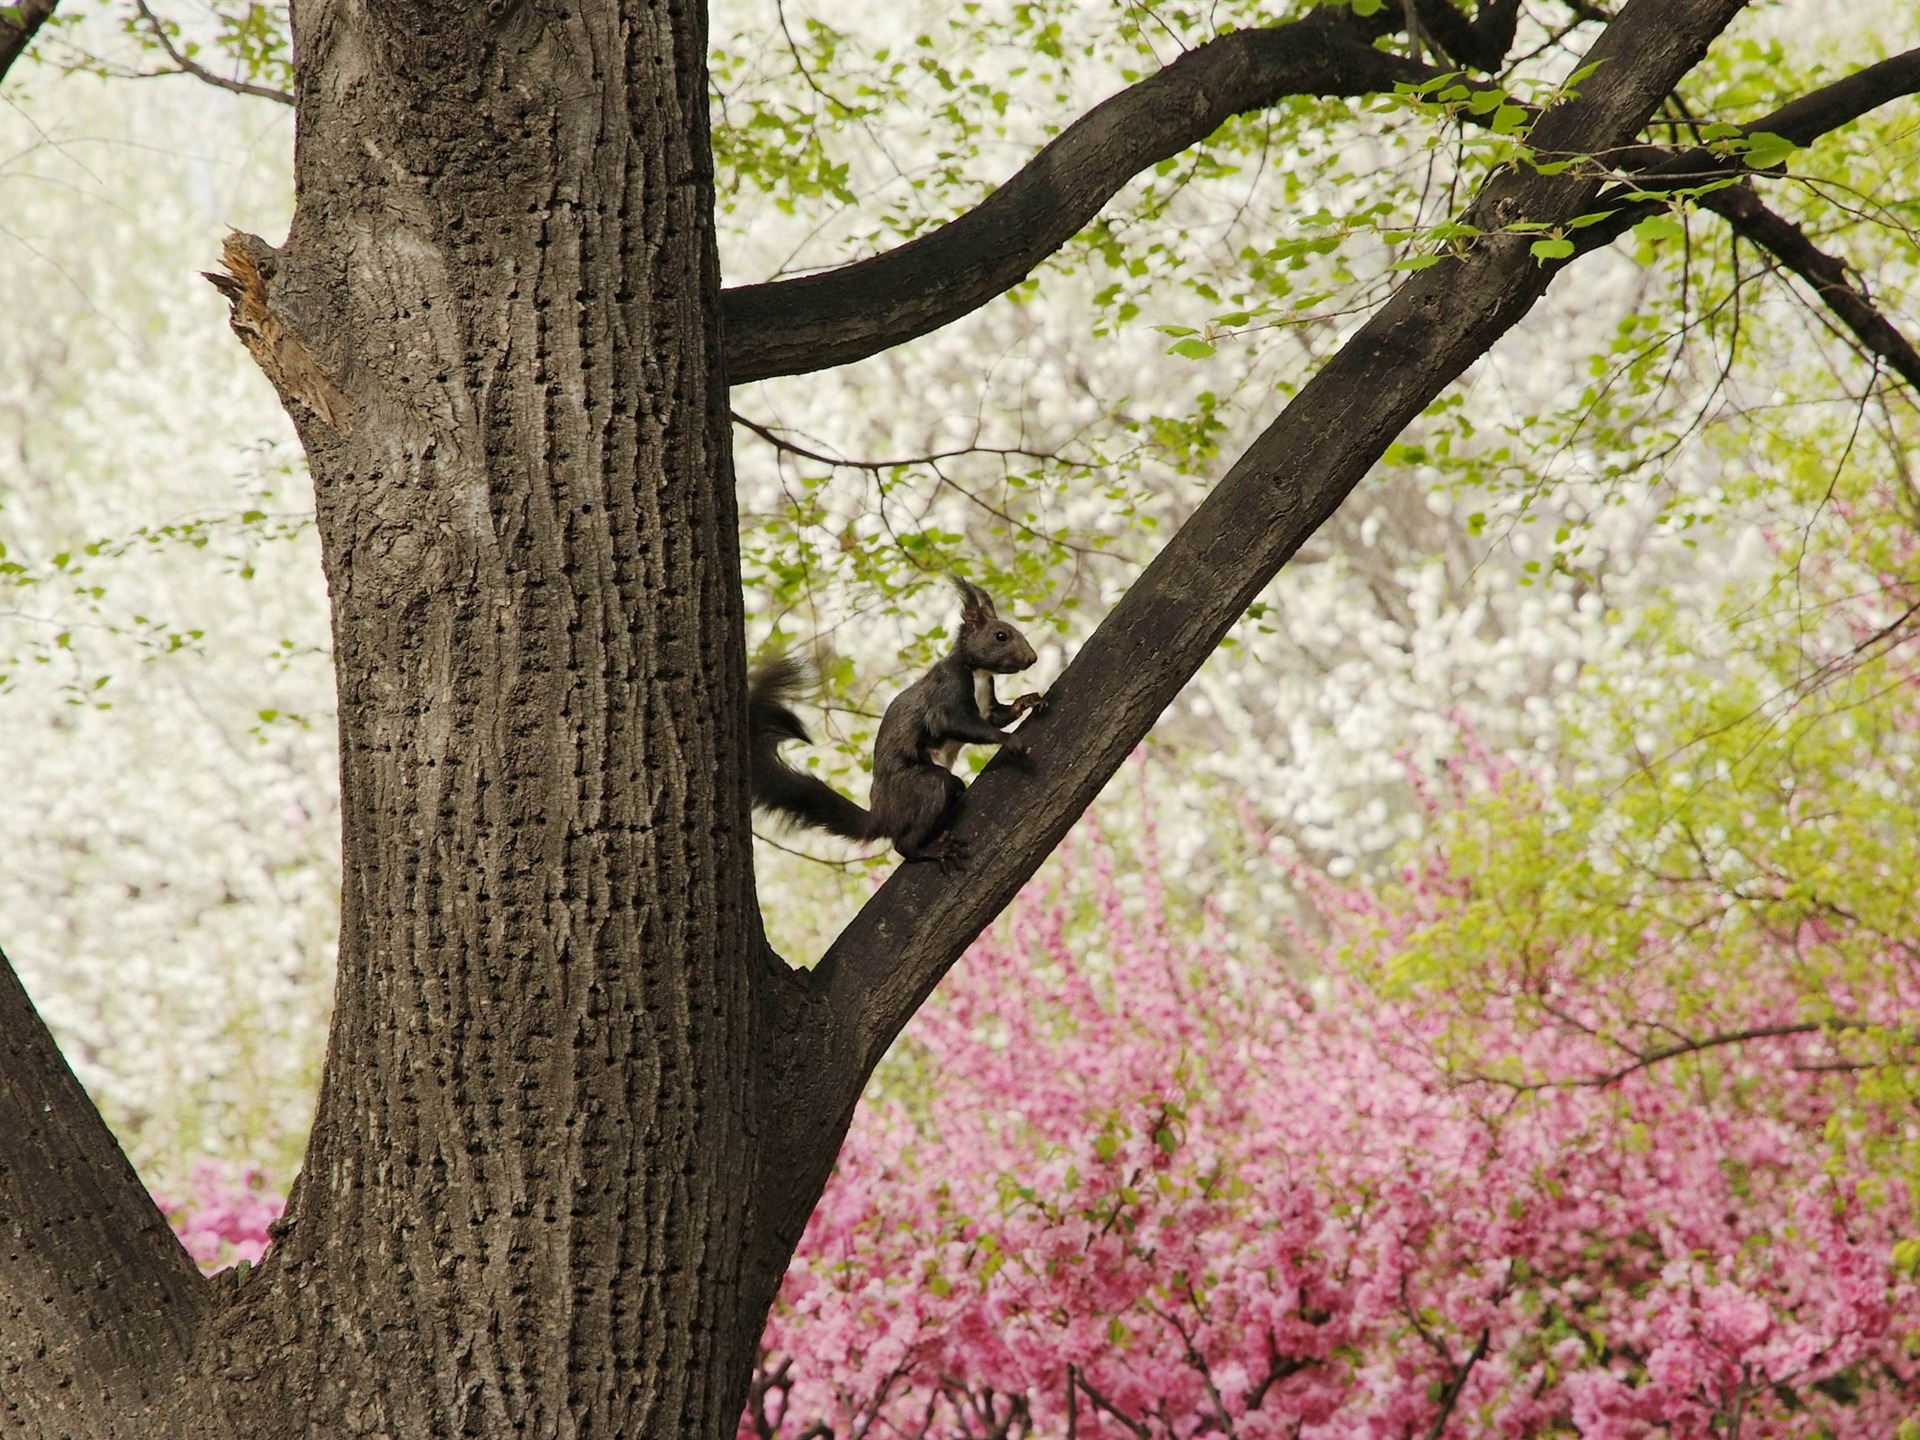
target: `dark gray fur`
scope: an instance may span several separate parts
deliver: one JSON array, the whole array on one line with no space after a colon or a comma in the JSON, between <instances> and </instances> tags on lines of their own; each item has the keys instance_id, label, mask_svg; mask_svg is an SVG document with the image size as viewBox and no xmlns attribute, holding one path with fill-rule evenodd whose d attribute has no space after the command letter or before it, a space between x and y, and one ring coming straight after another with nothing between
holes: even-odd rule
<instances>
[{"instance_id":1,"label":"dark gray fur","mask_svg":"<svg viewBox=\"0 0 1920 1440\"><path fill-rule=\"evenodd\" d=\"M998 618L987 592L958 577L951 577L962 598L962 622L953 650L889 704L875 741L870 811L864 810L816 778L788 767L777 753L782 741L808 737L789 705L803 678L800 666L789 656L778 656L752 672L749 699L753 802L802 824L861 841L887 836L905 859L937 861L945 869L964 865L965 849L949 832L966 785L948 768L965 744L998 744L1018 755L1027 752L1024 740L1003 728L1043 702L1035 692L1003 705L994 694L994 675L1023 671L1035 662L1034 650L1015 626Z\"/></svg>"}]
</instances>

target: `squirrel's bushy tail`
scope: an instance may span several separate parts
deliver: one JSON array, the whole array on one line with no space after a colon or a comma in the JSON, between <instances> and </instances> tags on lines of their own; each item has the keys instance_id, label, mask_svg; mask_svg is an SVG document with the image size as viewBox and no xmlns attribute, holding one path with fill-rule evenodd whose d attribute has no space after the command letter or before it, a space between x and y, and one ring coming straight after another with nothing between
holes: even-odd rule
<instances>
[{"instance_id":1,"label":"squirrel's bushy tail","mask_svg":"<svg viewBox=\"0 0 1920 1440\"><path fill-rule=\"evenodd\" d=\"M811 744L811 737L791 708L792 698L806 685L806 668L790 654L777 654L749 670L748 688L751 794L754 805L778 813L800 824L861 842L874 837L870 813L817 778L786 765L777 747L790 739Z\"/></svg>"}]
</instances>

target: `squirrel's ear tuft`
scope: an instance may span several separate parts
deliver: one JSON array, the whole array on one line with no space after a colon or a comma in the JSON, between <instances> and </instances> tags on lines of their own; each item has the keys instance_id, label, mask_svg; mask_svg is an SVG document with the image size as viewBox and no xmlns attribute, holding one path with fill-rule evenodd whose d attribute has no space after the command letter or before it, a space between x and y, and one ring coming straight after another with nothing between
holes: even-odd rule
<instances>
[{"instance_id":1,"label":"squirrel's ear tuft","mask_svg":"<svg viewBox=\"0 0 1920 1440\"><path fill-rule=\"evenodd\" d=\"M961 596L963 609L962 614L963 626L972 627L997 618L993 601L986 591L957 575L948 575L950 580Z\"/></svg>"}]
</instances>

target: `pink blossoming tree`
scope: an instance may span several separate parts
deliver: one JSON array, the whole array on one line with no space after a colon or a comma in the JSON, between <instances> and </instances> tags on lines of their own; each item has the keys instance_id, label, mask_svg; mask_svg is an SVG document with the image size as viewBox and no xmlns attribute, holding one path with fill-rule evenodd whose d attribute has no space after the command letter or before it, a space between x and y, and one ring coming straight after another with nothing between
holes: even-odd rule
<instances>
[{"instance_id":1,"label":"pink blossoming tree","mask_svg":"<svg viewBox=\"0 0 1920 1440\"><path fill-rule=\"evenodd\" d=\"M1389 894L1312 886L1335 939L1317 947L1321 981L1273 950L1247 954L1169 921L1151 855L1136 858L1137 894L1115 878L1116 850L1095 836L1071 852L1057 891L1029 891L916 1020L903 1067L917 1074L862 1111L786 1282L740 1434L762 1440L868 1436L1309 1437L1889 1437L1920 1432L1920 1315L1900 1104L1878 1104L1871 1089L1896 1074L1897 1020L1920 1013L1912 953L1886 944L1844 1027L1812 1015L1806 954L1844 937L1810 930L1711 934L1684 913L1684 884L1669 885L1670 912L1635 919L1644 965L1597 966L1604 939L1531 949L1516 941L1551 909L1489 921L1520 881L1473 838L1497 828L1520 854L1550 806L1538 789L1488 764L1482 792L1434 815L1437 841ZM1688 1031L1706 991L1749 1017L1738 1035Z\"/></svg>"}]
</instances>

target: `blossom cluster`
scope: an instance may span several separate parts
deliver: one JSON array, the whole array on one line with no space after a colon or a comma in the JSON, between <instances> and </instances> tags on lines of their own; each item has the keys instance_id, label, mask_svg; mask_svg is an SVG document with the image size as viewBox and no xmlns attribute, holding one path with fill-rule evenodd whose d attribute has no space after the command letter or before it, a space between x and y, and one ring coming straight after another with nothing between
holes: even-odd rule
<instances>
[{"instance_id":1,"label":"blossom cluster","mask_svg":"<svg viewBox=\"0 0 1920 1440\"><path fill-rule=\"evenodd\" d=\"M269 1227L284 1210L285 1198L272 1190L263 1172L249 1166L235 1171L213 1161L204 1161L193 1166L186 1188L179 1193L154 1191L155 1203L167 1218L195 1263L209 1274L239 1262L259 1262L270 1241Z\"/></svg>"},{"instance_id":2,"label":"blossom cluster","mask_svg":"<svg viewBox=\"0 0 1920 1440\"><path fill-rule=\"evenodd\" d=\"M1860 1074L1835 1064L1819 1031L1780 1033L1632 1066L1589 1026L1540 1024L1538 1008L1477 1012L1482 1052L1521 1056L1527 1081L1460 1074L1456 1026L1419 989L1393 991L1325 952L1323 980L1276 956L1266 963L1168 921L1149 861L1116 880L1113 851L1096 840L1071 855L1061 889L1022 896L1007 922L973 948L914 1023L901 1064L924 1083L895 1081L861 1112L786 1279L739 1435L764 1440L809 1436L1374 1437L1890 1437L1920 1430L1920 1295L1894 1247L1914 1230L1913 1200L1901 1178L1829 1133ZM1334 943L1391 947L1407 916L1350 891ZM1419 904L1444 907L1451 882L1440 865L1410 872ZM1577 1012L1577 966L1555 978L1548 956L1532 977Z\"/></svg>"}]
</instances>

